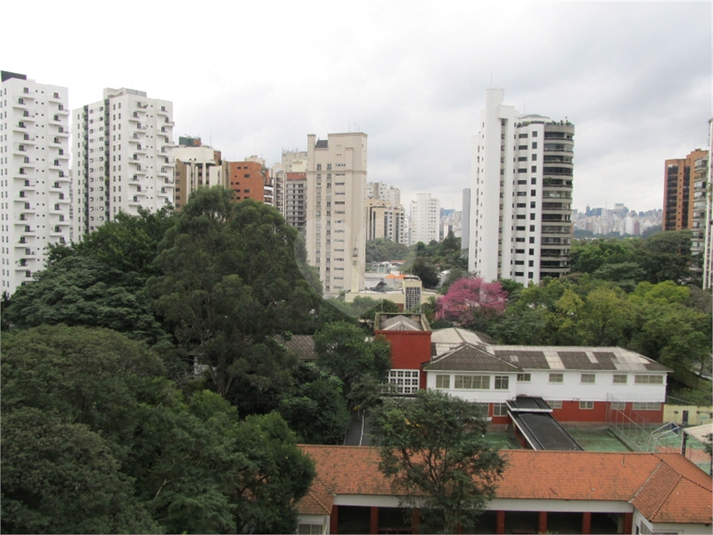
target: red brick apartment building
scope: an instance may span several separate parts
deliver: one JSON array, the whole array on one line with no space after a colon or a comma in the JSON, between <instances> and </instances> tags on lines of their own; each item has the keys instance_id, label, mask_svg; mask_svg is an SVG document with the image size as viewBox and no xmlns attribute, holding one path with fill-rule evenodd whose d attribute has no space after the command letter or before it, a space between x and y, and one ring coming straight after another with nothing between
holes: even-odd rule
<instances>
[{"instance_id":1,"label":"red brick apartment building","mask_svg":"<svg viewBox=\"0 0 713 535\"><path fill-rule=\"evenodd\" d=\"M270 184L269 170L263 168L259 162L246 161L238 162L226 162L227 168L227 185L229 189L233 191L233 200L238 201L249 198L261 202L265 202L264 187Z\"/></svg>"}]
</instances>

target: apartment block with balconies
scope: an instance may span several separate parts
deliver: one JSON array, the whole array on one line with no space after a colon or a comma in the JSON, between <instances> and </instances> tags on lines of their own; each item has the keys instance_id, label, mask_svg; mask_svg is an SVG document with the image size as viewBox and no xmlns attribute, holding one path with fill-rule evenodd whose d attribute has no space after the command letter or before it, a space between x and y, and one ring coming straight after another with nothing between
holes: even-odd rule
<instances>
[{"instance_id":1,"label":"apartment block with balconies","mask_svg":"<svg viewBox=\"0 0 713 535\"><path fill-rule=\"evenodd\" d=\"M0 99L0 127L4 135L0 136L0 148L3 156L0 160L0 182L2 194L0 205L2 291L12 294L18 286L32 280L32 273L44 269L47 245L69 243L73 240L71 225L71 200L73 192L69 170L69 127L68 90L63 87L38 83L21 74L3 71Z\"/></svg>"},{"instance_id":2,"label":"apartment block with balconies","mask_svg":"<svg viewBox=\"0 0 713 535\"><path fill-rule=\"evenodd\" d=\"M315 135L308 135L308 155L306 167L306 200L307 216L305 224L306 244L309 263L317 268L326 294L337 295L342 292L356 292L364 288L366 223L365 218L365 193L367 173L367 135L363 133L331 133L326 140L317 140Z\"/></svg>"},{"instance_id":3,"label":"apartment block with balconies","mask_svg":"<svg viewBox=\"0 0 713 535\"><path fill-rule=\"evenodd\" d=\"M140 208L154 212L174 203L175 165L173 154L173 105L170 101L148 98L145 92L125 88L117 89L106 88L101 101L86 105L73 111L73 132L74 180L81 193L74 198L75 226L79 234L91 232L121 212L137 216Z\"/></svg>"},{"instance_id":4,"label":"apartment block with balconies","mask_svg":"<svg viewBox=\"0 0 713 535\"><path fill-rule=\"evenodd\" d=\"M489 281L507 277L524 284L537 283L544 277L558 277L569 272L569 254L573 230L571 209L574 167L574 125L567 120L557 121L538 115L520 115L514 107L503 104L503 90L489 88L486 92L486 105L481 114L479 133L473 140L472 165L473 187L470 194L469 257L469 270Z\"/></svg>"}]
</instances>

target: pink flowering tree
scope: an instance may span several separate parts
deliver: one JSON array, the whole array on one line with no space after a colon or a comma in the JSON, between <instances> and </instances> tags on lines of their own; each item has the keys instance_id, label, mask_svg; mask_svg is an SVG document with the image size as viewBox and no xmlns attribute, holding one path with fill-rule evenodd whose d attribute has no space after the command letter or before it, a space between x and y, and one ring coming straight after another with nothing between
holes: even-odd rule
<instances>
[{"instance_id":1,"label":"pink flowering tree","mask_svg":"<svg viewBox=\"0 0 713 535\"><path fill-rule=\"evenodd\" d=\"M436 317L448 320L465 327L472 327L480 323L484 319L490 319L503 313L506 307L508 294L502 287L500 282L487 283L481 278L468 277L460 279L451 285L447 293L438 300L436 308Z\"/></svg>"}]
</instances>

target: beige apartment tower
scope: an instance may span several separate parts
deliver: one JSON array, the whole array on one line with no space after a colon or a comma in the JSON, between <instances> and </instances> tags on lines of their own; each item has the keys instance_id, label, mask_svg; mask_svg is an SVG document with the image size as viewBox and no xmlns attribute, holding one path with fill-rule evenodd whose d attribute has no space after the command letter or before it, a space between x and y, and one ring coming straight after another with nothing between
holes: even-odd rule
<instances>
[{"instance_id":1,"label":"beige apartment tower","mask_svg":"<svg viewBox=\"0 0 713 535\"><path fill-rule=\"evenodd\" d=\"M306 241L309 263L318 268L325 294L337 295L342 292L356 292L364 287L365 255L365 193L367 174L367 135L363 133L337 133L328 135L327 140L318 140L315 135L308 135L308 153L306 170L307 220L305 226Z\"/></svg>"}]
</instances>

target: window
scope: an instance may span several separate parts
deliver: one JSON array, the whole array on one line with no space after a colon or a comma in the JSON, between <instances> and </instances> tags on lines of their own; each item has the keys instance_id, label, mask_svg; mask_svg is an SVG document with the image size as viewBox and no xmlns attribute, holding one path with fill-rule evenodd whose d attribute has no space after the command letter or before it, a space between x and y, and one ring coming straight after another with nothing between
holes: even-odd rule
<instances>
[{"instance_id":1,"label":"window","mask_svg":"<svg viewBox=\"0 0 713 535\"><path fill-rule=\"evenodd\" d=\"M494 403L493 406L493 416L507 416L507 404L503 403Z\"/></svg>"},{"instance_id":2,"label":"window","mask_svg":"<svg viewBox=\"0 0 713 535\"><path fill-rule=\"evenodd\" d=\"M626 408L626 402L611 402L610 405L610 409L613 410L624 411Z\"/></svg>"},{"instance_id":3,"label":"window","mask_svg":"<svg viewBox=\"0 0 713 535\"><path fill-rule=\"evenodd\" d=\"M549 376L549 382L552 383L563 383L563 373L550 373Z\"/></svg>"},{"instance_id":4,"label":"window","mask_svg":"<svg viewBox=\"0 0 713 535\"><path fill-rule=\"evenodd\" d=\"M634 379L635 384L663 384L663 376L659 375L635 375Z\"/></svg>"},{"instance_id":5,"label":"window","mask_svg":"<svg viewBox=\"0 0 713 535\"><path fill-rule=\"evenodd\" d=\"M661 403L655 402L634 402L632 405L632 409L635 411L657 411L661 409Z\"/></svg>"},{"instance_id":6,"label":"window","mask_svg":"<svg viewBox=\"0 0 713 535\"><path fill-rule=\"evenodd\" d=\"M413 370L393 369L389 371L389 384L396 386L397 393L404 394L409 394L414 393L418 390L419 376L419 370Z\"/></svg>"},{"instance_id":7,"label":"window","mask_svg":"<svg viewBox=\"0 0 713 535\"><path fill-rule=\"evenodd\" d=\"M562 401L560 400L548 400L547 403L553 410L560 409L562 408Z\"/></svg>"},{"instance_id":8,"label":"window","mask_svg":"<svg viewBox=\"0 0 713 535\"><path fill-rule=\"evenodd\" d=\"M580 410L593 410L594 406L594 402L592 401L581 401L580 400L579 405Z\"/></svg>"},{"instance_id":9,"label":"window","mask_svg":"<svg viewBox=\"0 0 713 535\"><path fill-rule=\"evenodd\" d=\"M315 524L299 523L298 526L298 535L320 535L324 533L323 525L319 524Z\"/></svg>"},{"instance_id":10,"label":"window","mask_svg":"<svg viewBox=\"0 0 713 535\"><path fill-rule=\"evenodd\" d=\"M531 374L529 373L518 373L517 376L517 381L520 382L531 382Z\"/></svg>"},{"instance_id":11,"label":"window","mask_svg":"<svg viewBox=\"0 0 713 535\"><path fill-rule=\"evenodd\" d=\"M595 382L595 374L586 373L582 373L584 374L581 374L581 383L586 384L594 384Z\"/></svg>"},{"instance_id":12,"label":"window","mask_svg":"<svg viewBox=\"0 0 713 535\"><path fill-rule=\"evenodd\" d=\"M480 376L460 375L456 375L455 378L454 387L457 389L489 389L489 376Z\"/></svg>"},{"instance_id":13,"label":"window","mask_svg":"<svg viewBox=\"0 0 713 535\"><path fill-rule=\"evenodd\" d=\"M509 387L509 377L507 376L495 376L494 381L494 389L507 390Z\"/></svg>"},{"instance_id":14,"label":"window","mask_svg":"<svg viewBox=\"0 0 713 535\"><path fill-rule=\"evenodd\" d=\"M627 384L628 379L627 375L619 374L614 374L613 377L613 384Z\"/></svg>"},{"instance_id":15,"label":"window","mask_svg":"<svg viewBox=\"0 0 713 535\"><path fill-rule=\"evenodd\" d=\"M450 388L450 375L436 375L436 388L441 389L446 389Z\"/></svg>"}]
</instances>

